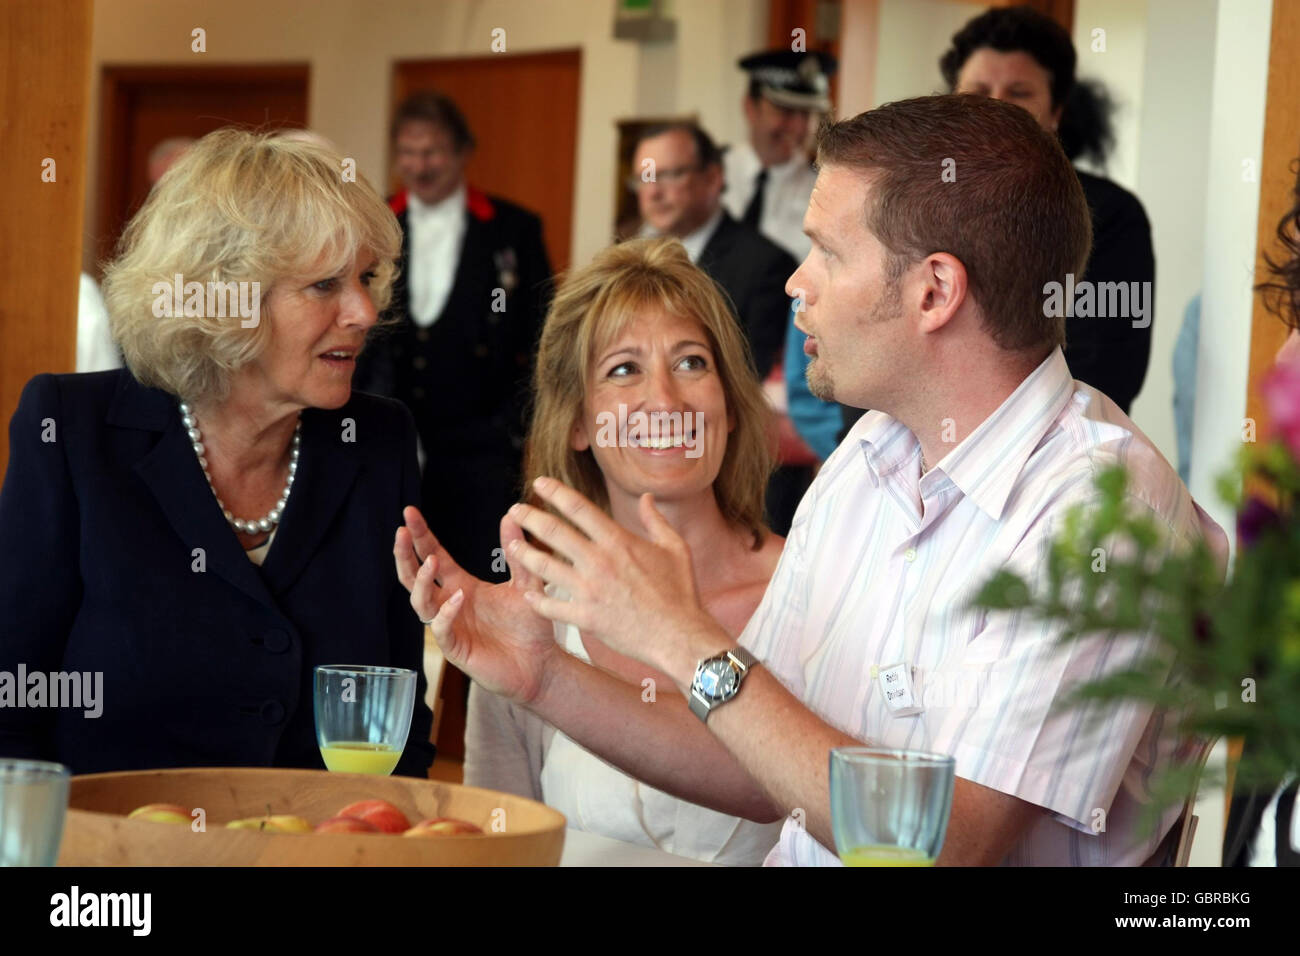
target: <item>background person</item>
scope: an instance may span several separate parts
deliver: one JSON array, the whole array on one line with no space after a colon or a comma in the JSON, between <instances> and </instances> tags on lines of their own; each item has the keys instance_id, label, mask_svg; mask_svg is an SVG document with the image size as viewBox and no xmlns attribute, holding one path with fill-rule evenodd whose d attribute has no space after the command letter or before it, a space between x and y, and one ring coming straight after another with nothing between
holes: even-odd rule
<instances>
[{"instance_id":1,"label":"background person","mask_svg":"<svg viewBox=\"0 0 1300 956\"><path fill-rule=\"evenodd\" d=\"M651 127L642 132L635 146L633 169L638 206L643 220L643 236L671 236L681 240L690 259L724 289L749 345L759 380L764 380L781 354L790 302L783 285L795 266L794 258L754 230L738 224L721 205L723 178L719 148L703 129L686 122ZM654 170L649 180L640 171Z\"/></svg>"},{"instance_id":2,"label":"background person","mask_svg":"<svg viewBox=\"0 0 1300 956\"><path fill-rule=\"evenodd\" d=\"M778 48L743 57L737 65L750 77L742 105L749 137L727 149L724 156L725 191L722 198L729 212L743 224L754 228L786 250L797 262L806 257L811 245L801 226L816 177L809 150L810 134L819 115L830 113L829 81L838 66L835 58L822 52L803 53ZM807 361L792 313L786 324L786 344L780 374L764 382L781 420L782 441L778 451L779 467L769 491L769 510L776 528L787 531L796 506L811 482L814 467L834 446L842 412L837 405L819 400L808 392L805 380Z\"/></svg>"},{"instance_id":3,"label":"background person","mask_svg":"<svg viewBox=\"0 0 1300 956\"><path fill-rule=\"evenodd\" d=\"M994 97L1026 108L1044 128L1060 133L1071 159L1086 152L1104 156L1109 124L1108 109L1093 87L1079 87L1075 80L1076 55L1070 34L1052 19L1028 7L993 8L967 22L953 37L950 49L940 58L940 67L950 90ZM1149 221L1138 198L1111 180L1076 169L1092 215L1093 244L1083 276L1075 275L1076 283L1151 283L1143 327L1134 327L1136 316L1066 317L1065 358L1074 376L1105 393L1127 414L1144 381L1149 361L1153 324L1155 262ZM1064 284L1064 275L1052 280Z\"/></svg>"},{"instance_id":4,"label":"background person","mask_svg":"<svg viewBox=\"0 0 1300 956\"><path fill-rule=\"evenodd\" d=\"M1232 794L1224 836L1222 866L1229 867L1300 866L1300 811L1295 807L1300 789L1300 768L1294 768L1290 780L1271 791L1264 788L1252 788ZM1292 192L1293 204L1278 223L1275 236L1282 251L1280 257L1264 253L1267 276L1255 289L1263 295L1265 304L1291 331L1275 358L1278 365L1300 366L1300 180L1299 176ZM1252 737L1245 737L1242 756L1247 756L1254 750ZM1296 519L1293 511L1286 519L1293 523Z\"/></svg>"},{"instance_id":5,"label":"background person","mask_svg":"<svg viewBox=\"0 0 1300 956\"><path fill-rule=\"evenodd\" d=\"M10 426L10 459L0 498L0 618L0 671L103 673L102 714L94 720L68 709L0 707L0 754L60 761L77 773L188 766L322 767L313 714L314 666L341 663L395 665L419 671L414 717L397 773L424 777L433 757L422 669L423 635L374 529L391 524L418 495L414 425L402 405L351 391L355 359L387 298L401 238L392 214L365 179L344 184L338 174L342 157L319 147L225 128L205 136L160 180L128 227L103 284L114 337L124 351L126 368L98 373L36 376L26 387ZM261 285L260 313L213 316L205 303L159 314L156 282L170 291L175 277Z\"/></svg>"},{"instance_id":6,"label":"background person","mask_svg":"<svg viewBox=\"0 0 1300 956\"><path fill-rule=\"evenodd\" d=\"M649 491L698 556L695 584L704 606L728 633L738 634L762 596L780 553L782 539L769 533L762 520L764 475L768 469L765 400L749 372L745 347L724 300L707 277L693 267L678 243L635 239L605 250L588 266L570 275L558 292L541 339L535 382L536 410L528 443L526 475L563 474L632 534L646 534L637 513L638 496ZM536 716L475 684L471 688L466 743L465 784L513 792L547 803L564 813L570 827L715 863L757 866L775 843L781 827L755 823L677 799L618 770ZM645 699L650 679L654 706L685 707L670 680L571 626L556 626L556 642L568 652L627 683L626 693ZM601 421L617 419L620 411L674 416L696 445L661 451L635 445L609 447L600 441Z\"/></svg>"},{"instance_id":7,"label":"background person","mask_svg":"<svg viewBox=\"0 0 1300 956\"><path fill-rule=\"evenodd\" d=\"M796 264L789 254L753 229L736 222L720 203L723 184L720 154L709 134L694 124L676 123L649 128L641 134L634 153L634 184L644 224L643 236L668 235L680 239L692 261L717 282L725 292L748 342L759 381L767 380L781 362L792 303L783 286ZM766 501L768 520L775 532L786 532L798 501L810 480L809 468L780 467L771 475ZM655 175L648 180L640 171L653 169Z\"/></svg>"},{"instance_id":8,"label":"background person","mask_svg":"<svg viewBox=\"0 0 1300 956\"><path fill-rule=\"evenodd\" d=\"M1163 457L1108 397L1071 377L1062 355L1063 321L1038 308L1045 281L1081 267L1089 250L1090 216L1079 182L1058 144L1026 111L983 97L946 95L894 102L830 127L819 140L819 179L804 223L815 249L789 281L807 292L807 310L798 317L814 355L809 384L821 396L870 409L824 466L803 502L767 592L736 643L694 599L691 548L644 495L638 506L648 540L619 527L579 493L550 477L533 484L547 511L523 503L512 508L508 559L563 591L565 598L474 581L418 524L399 531L395 551L400 576L450 661L629 773L682 798L762 823L786 818L770 864L837 864L829 813L827 750L861 742L953 754L957 778L941 864L1137 865L1151 858L1182 808L1170 808L1150 835L1139 827L1149 778L1175 761L1179 745L1164 714L1135 704L1058 707L1079 682L1097 679L1150 653L1151 632L1097 636L1061 645L1061 626L1018 611L973 611L972 598L1003 567L1045 588L1044 554L1071 508L1097 501L1096 476L1113 464L1129 470L1129 506L1147 511L1170 547L1185 547L1204 534L1225 546L1222 531L1197 507ZM561 653L528 611L573 625L670 678L683 693L708 694L707 674L730 673L729 689L697 716L642 704L606 675ZM909 674L945 692L921 697L920 713L894 713L882 689L887 674ZM954 154L962 173L954 184L933 175Z\"/></svg>"},{"instance_id":9,"label":"background person","mask_svg":"<svg viewBox=\"0 0 1300 956\"><path fill-rule=\"evenodd\" d=\"M551 268L542 239L542 223L534 213L503 199L480 192L465 181L465 169L476 145L465 116L451 99L435 92L419 92L402 102L394 115L391 132L396 168L405 188L389 201L401 227L402 249L399 272L393 288L390 325L378 330L358 369L356 388L400 399L412 411L427 460L423 468L421 498L434 530L464 554L467 566L483 577L498 577L497 526L501 514L517 497L531 365L549 294Z\"/></svg>"}]
</instances>

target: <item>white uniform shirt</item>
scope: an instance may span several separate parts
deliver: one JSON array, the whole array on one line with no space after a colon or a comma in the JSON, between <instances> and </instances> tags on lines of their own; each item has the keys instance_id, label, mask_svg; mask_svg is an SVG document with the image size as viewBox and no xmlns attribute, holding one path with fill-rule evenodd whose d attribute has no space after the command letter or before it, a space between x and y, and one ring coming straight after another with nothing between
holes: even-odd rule
<instances>
[{"instance_id":1,"label":"white uniform shirt","mask_svg":"<svg viewBox=\"0 0 1300 956\"><path fill-rule=\"evenodd\" d=\"M409 265L408 284L410 300L410 317L417 325L425 327L432 325L441 313L453 288L461 248L467 224L466 187L462 184L454 193L437 203L430 205L423 203L413 194L408 194Z\"/></svg>"},{"instance_id":2,"label":"white uniform shirt","mask_svg":"<svg viewBox=\"0 0 1300 956\"><path fill-rule=\"evenodd\" d=\"M1109 704L1099 730L1086 727L1087 709L1050 710L1069 685L1111 672L1152 646L1150 635L1086 639L1055 647L1059 626L1016 613L970 610L969 599L1003 565L1041 588L1046 554L1070 505L1095 499L1094 475L1114 463L1128 467L1130 500L1170 529L1170 545L1186 544L1202 533L1224 555L1224 533L1194 502L1168 463L1112 400L1072 377L1058 348L980 426L921 477L919 444L910 429L878 410L865 414L827 461L798 508L775 576L739 641L816 714L858 739L882 746L953 754L957 776L1047 808L1002 862L1012 865L1138 865L1150 856L1182 808L1176 805L1163 816L1158 832L1143 840L1135 832L1149 781L1178 748L1165 715L1139 703ZM923 712L913 716L892 716L870 671L899 662L916 667ZM839 859L789 819L768 864L836 864Z\"/></svg>"},{"instance_id":3,"label":"white uniform shirt","mask_svg":"<svg viewBox=\"0 0 1300 956\"><path fill-rule=\"evenodd\" d=\"M812 243L802 231L802 224L817 175L803 155L798 153L787 163L769 168L759 223L759 232L786 250L800 263L807 255ZM723 204L733 217L740 221L753 196L757 178L763 166L751 144L746 142L729 147L724 156L724 171L726 186L723 196Z\"/></svg>"},{"instance_id":4,"label":"white uniform shirt","mask_svg":"<svg viewBox=\"0 0 1300 956\"><path fill-rule=\"evenodd\" d=\"M693 264L698 264L699 259L720 222L724 211L721 205L701 226L687 235L679 238ZM647 223L642 226L638 235L642 238L652 238L663 235Z\"/></svg>"}]
</instances>

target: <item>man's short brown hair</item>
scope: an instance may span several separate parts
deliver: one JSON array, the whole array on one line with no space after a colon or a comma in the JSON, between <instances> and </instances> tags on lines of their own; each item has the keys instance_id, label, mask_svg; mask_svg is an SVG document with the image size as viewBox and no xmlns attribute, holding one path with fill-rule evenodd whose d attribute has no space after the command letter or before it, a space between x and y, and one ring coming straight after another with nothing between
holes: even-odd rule
<instances>
[{"instance_id":1,"label":"man's short brown hair","mask_svg":"<svg viewBox=\"0 0 1300 956\"><path fill-rule=\"evenodd\" d=\"M1091 247L1091 216L1078 178L1056 139L1020 107L977 95L950 94L897 101L823 128L819 134L817 164L843 166L870 175L873 195L866 211L866 226L889 251L891 280L900 276L907 266L939 251L951 254L965 265L972 294L996 343L1013 351L1047 349L1064 343L1064 316L1046 317L1044 285L1082 275Z\"/></svg>"}]
</instances>

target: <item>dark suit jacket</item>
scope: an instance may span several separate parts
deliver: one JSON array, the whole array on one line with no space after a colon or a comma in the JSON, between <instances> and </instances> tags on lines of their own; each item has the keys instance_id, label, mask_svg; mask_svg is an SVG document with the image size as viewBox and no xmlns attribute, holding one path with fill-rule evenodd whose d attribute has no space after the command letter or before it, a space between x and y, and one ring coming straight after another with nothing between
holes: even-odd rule
<instances>
[{"instance_id":1,"label":"dark suit jacket","mask_svg":"<svg viewBox=\"0 0 1300 956\"><path fill-rule=\"evenodd\" d=\"M354 387L399 399L411 409L428 459L421 484L421 505L433 532L463 567L482 579L499 579L505 563L496 559L501 515L520 496L520 471L536 346L549 302L551 273L538 217L517 205L468 189L466 229L452 289L438 319L428 328L417 327L409 318L409 229L405 192L389 201L404 232L401 261L386 325L375 328L358 366Z\"/></svg>"},{"instance_id":2,"label":"dark suit jacket","mask_svg":"<svg viewBox=\"0 0 1300 956\"><path fill-rule=\"evenodd\" d=\"M757 232L744 226L725 212L701 254L697 264L725 290L749 342L760 381L766 378L784 350L791 301L784 291L785 284L796 268L795 260L784 250Z\"/></svg>"},{"instance_id":3,"label":"dark suit jacket","mask_svg":"<svg viewBox=\"0 0 1300 956\"><path fill-rule=\"evenodd\" d=\"M1111 181L1076 170L1092 213L1093 247L1083 279L1092 282L1151 282L1153 309L1155 267L1150 224L1138 198ZM1145 328L1134 328L1130 318L1067 317L1065 358L1073 376L1103 392L1127 413L1143 384L1149 361L1153 322Z\"/></svg>"},{"instance_id":4,"label":"dark suit jacket","mask_svg":"<svg viewBox=\"0 0 1300 956\"><path fill-rule=\"evenodd\" d=\"M303 411L299 470L277 533L261 569L249 560L217 507L170 394L140 385L126 369L92 374L36 376L26 387L10 428L10 459L0 501L0 671L102 672L102 714L92 719L80 709L0 708L0 755L60 760L77 773L182 766L269 766L323 768L314 734L313 667L323 664L375 664L407 667L419 672L415 713L398 773L424 777L434 754L428 741L433 717L424 703L423 631L393 570L392 543L402 507L416 499L417 483L413 425L400 405L358 393L342 409ZM345 418L354 421L354 441L344 441Z\"/></svg>"},{"instance_id":5,"label":"dark suit jacket","mask_svg":"<svg viewBox=\"0 0 1300 956\"><path fill-rule=\"evenodd\" d=\"M377 326L360 361L354 384L357 389L400 399L410 407L426 450L448 447L495 450L503 442L517 452L523 445L532 364L550 296L551 274L539 217L519 206L471 188L467 190L467 222L453 287L437 320L427 329L418 329L409 318L409 238L407 196L403 191L389 201L404 235L399 270L385 324ZM504 289L504 308L494 308L502 299L495 290Z\"/></svg>"}]
</instances>

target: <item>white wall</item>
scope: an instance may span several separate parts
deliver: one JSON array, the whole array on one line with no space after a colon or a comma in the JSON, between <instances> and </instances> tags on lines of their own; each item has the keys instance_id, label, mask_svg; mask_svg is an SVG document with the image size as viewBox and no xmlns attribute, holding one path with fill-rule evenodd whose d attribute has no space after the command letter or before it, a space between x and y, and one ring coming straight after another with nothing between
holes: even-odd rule
<instances>
[{"instance_id":1,"label":"white wall","mask_svg":"<svg viewBox=\"0 0 1300 956\"><path fill-rule=\"evenodd\" d=\"M1128 185L1140 196L1152 225L1156 257L1156 298L1151 361L1143 390L1133 405L1132 416L1173 464L1178 464L1174 415L1172 357L1187 303L1202 289L1206 187L1215 37L1217 0L1148 0L1140 109L1132 110L1137 128L1128 130L1128 116L1119 140L1135 142L1136 179ZM1076 44L1085 43L1086 31L1076 31Z\"/></svg>"},{"instance_id":2,"label":"white wall","mask_svg":"<svg viewBox=\"0 0 1300 956\"><path fill-rule=\"evenodd\" d=\"M1205 207L1202 316L1200 330L1191 491L1233 539L1234 515L1218 499L1214 489L1215 478L1231 465L1240 441L1246 403L1259 195L1258 175L1243 176L1243 160L1258 170L1262 151L1272 0L1235 0L1218 4L1214 60ZM1197 807L1201 829L1222 839L1224 799L1222 790L1203 793ZM1199 840L1193 850L1193 863L1218 865L1220 845L1204 845ZM1222 768L1227 750L1221 743L1211 758L1211 766Z\"/></svg>"},{"instance_id":3,"label":"white wall","mask_svg":"<svg viewBox=\"0 0 1300 956\"><path fill-rule=\"evenodd\" d=\"M967 21L980 12L980 8L969 3L955 0L881 0L879 7L879 38L873 100L875 105L911 97L947 91L937 61L949 45L953 34Z\"/></svg>"},{"instance_id":4,"label":"white wall","mask_svg":"<svg viewBox=\"0 0 1300 956\"><path fill-rule=\"evenodd\" d=\"M1117 105L1113 119L1116 135L1115 149L1107 164L1105 175L1129 190L1136 191L1140 134L1139 125L1143 118L1144 83L1148 36L1148 0L1077 0L1073 36L1077 57L1076 77L1103 81ZM1094 51L1093 30L1104 30L1105 51Z\"/></svg>"},{"instance_id":5,"label":"white wall","mask_svg":"<svg viewBox=\"0 0 1300 956\"><path fill-rule=\"evenodd\" d=\"M489 55L493 28L504 28L508 53L580 48L583 56L572 241L574 265L582 264L609 241L614 214L616 120L641 116L644 110L698 114L703 124L723 143L745 135L739 102L746 83L735 63L740 56L764 46L767 0L671 0L665 12L677 21L677 40L670 45L646 46L613 38L614 0L386 0L382 3L353 0L269 3L264 0L96 0L93 32L90 149L87 196L87 262L90 266L100 143L99 80L102 65L303 62L310 63L309 124L336 143L380 189L386 181L387 129L393 61L403 59ZM190 52L190 31L198 26L207 30L207 54Z\"/></svg>"}]
</instances>

